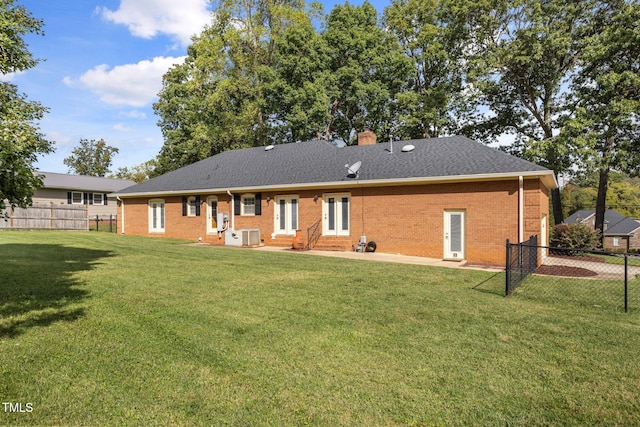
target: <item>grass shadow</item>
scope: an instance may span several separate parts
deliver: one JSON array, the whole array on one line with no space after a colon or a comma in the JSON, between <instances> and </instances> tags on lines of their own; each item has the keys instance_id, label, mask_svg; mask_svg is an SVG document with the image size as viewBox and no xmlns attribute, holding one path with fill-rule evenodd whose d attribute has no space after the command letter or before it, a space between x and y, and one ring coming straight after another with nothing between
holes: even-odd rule
<instances>
[{"instance_id":1,"label":"grass shadow","mask_svg":"<svg viewBox=\"0 0 640 427\"><path fill-rule=\"evenodd\" d=\"M497 272L485 280L473 286L472 289L480 292L493 294L505 297L505 272Z\"/></svg>"},{"instance_id":2,"label":"grass shadow","mask_svg":"<svg viewBox=\"0 0 640 427\"><path fill-rule=\"evenodd\" d=\"M76 320L85 314L85 309L77 305L88 297L88 292L81 287L85 284L73 276L77 272L91 270L95 267L99 259L113 255L110 251L74 247L52 244L2 244L0 248L0 331L0 337L16 337L30 328L40 326L47 326L55 322Z\"/></svg>"}]
</instances>

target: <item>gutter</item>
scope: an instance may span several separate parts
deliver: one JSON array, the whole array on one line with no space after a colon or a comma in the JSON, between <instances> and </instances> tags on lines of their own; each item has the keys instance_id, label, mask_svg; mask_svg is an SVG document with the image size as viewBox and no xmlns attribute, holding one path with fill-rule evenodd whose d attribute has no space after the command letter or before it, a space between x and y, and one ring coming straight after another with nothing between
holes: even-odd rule
<instances>
[{"instance_id":1,"label":"gutter","mask_svg":"<svg viewBox=\"0 0 640 427\"><path fill-rule=\"evenodd\" d=\"M230 217L231 215L230 223L231 221L231 227L230 227L233 233L235 230L235 205L233 197L233 195L229 189L227 189L226 192L229 195L230 199L231 208L231 212Z\"/></svg>"},{"instance_id":2,"label":"gutter","mask_svg":"<svg viewBox=\"0 0 640 427\"><path fill-rule=\"evenodd\" d=\"M268 191L281 191L294 189L299 190L310 189L331 189L367 186L375 187L386 186L432 184L467 182L497 181L510 180L516 177L526 179L541 179L546 188L553 189L558 187L553 171L546 170L515 173L479 174L473 175L458 175L433 177L399 178L368 180L356 180L285 184L279 184L259 186L212 188L150 192L115 193L116 196L129 198L138 197L152 197L179 195L195 195L205 193L218 193L243 192Z\"/></svg>"},{"instance_id":3,"label":"gutter","mask_svg":"<svg viewBox=\"0 0 640 427\"><path fill-rule=\"evenodd\" d=\"M519 176L518 197L518 241L519 243L524 241L524 180L523 176Z\"/></svg>"},{"instance_id":4,"label":"gutter","mask_svg":"<svg viewBox=\"0 0 640 427\"><path fill-rule=\"evenodd\" d=\"M121 234L125 234L125 204L123 199L122 199L118 196L116 196L116 198L120 203L121 201L121 212L122 216L121 221Z\"/></svg>"}]
</instances>

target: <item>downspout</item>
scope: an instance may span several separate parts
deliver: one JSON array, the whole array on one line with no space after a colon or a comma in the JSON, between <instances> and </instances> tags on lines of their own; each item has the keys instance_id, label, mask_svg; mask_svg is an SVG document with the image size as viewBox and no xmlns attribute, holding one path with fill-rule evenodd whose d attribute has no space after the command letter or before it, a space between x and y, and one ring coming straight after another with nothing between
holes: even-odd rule
<instances>
[{"instance_id":1,"label":"downspout","mask_svg":"<svg viewBox=\"0 0 640 427\"><path fill-rule=\"evenodd\" d=\"M518 242L524 242L524 181L523 176L519 176L518 204L519 205L518 232Z\"/></svg>"},{"instance_id":2,"label":"downspout","mask_svg":"<svg viewBox=\"0 0 640 427\"><path fill-rule=\"evenodd\" d=\"M231 210L231 215L230 213L231 219L230 218L231 226L231 230L234 231L235 231L235 225L234 227L235 222L235 218L234 203L233 194L229 191L231 190L227 190L227 194L228 194L230 198Z\"/></svg>"},{"instance_id":3,"label":"downspout","mask_svg":"<svg viewBox=\"0 0 640 427\"><path fill-rule=\"evenodd\" d=\"M125 218L124 209L125 207L124 200L117 196L117 202L118 200L121 204L121 217L122 215L121 222L121 234L125 234L125 224L124 220Z\"/></svg>"}]
</instances>

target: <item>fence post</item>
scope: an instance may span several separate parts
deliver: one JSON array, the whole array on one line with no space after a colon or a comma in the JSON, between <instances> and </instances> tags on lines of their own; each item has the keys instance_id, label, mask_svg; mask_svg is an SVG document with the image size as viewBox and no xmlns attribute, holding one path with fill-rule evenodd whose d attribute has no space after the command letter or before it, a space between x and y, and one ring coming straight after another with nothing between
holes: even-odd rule
<instances>
[{"instance_id":1,"label":"fence post","mask_svg":"<svg viewBox=\"0 0 640 427\"><path fill-rule=\"evenodd\" d=\"M625 253L624 258L624 305L625 313L629 312L628 311L628 254Z\"/></svg>"},{"instance_id":2,"label":"fence post","mask_svg":"<svg viewBox=\"0 0 640 427\"><path fill-rule=\"evenodd\" d=\"M510 248L510 243L508 238L506 241L506 261L505 278L506 276L505 285L505 296L509 296L510 280L511 271Z\"/></svg>"},{"instance_id":3,"label":"fence post","mask_svg":"<svg viewBox=\"0 0 640 427\"><path fill-rule=\"evenodd\" d=\"M113 232L113 214L110 214L109 223L110 227L109 225L109 231L110 233Z\"/></svg>"}]
</instances>

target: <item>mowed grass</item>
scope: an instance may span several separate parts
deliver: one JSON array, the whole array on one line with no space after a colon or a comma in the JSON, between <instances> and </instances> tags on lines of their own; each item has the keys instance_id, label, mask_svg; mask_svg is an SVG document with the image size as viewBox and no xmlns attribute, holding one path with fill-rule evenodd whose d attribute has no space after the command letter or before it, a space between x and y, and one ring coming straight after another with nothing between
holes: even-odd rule
<instances>
[{"instance_id":1,"label":"mowed grass","mask_svg":"<svg viewBox=\"0 0 640 427\"><path fill-rule=\"evenodd\" d=\"M240 426L281 425L640 425L640 316L637 311L628 313L502 296L504 275L489 272L327 258L308 254L191 246L181 241L89 232L0 232L0 401L31 405L32 411L12 412L0 408L0 425L235 425Z\"/></svg>"}]
</instances>

